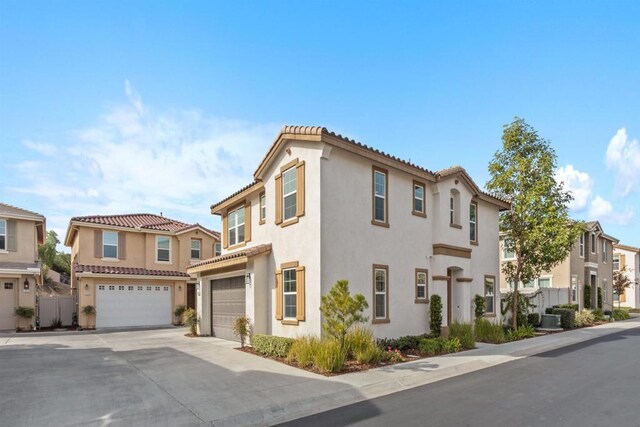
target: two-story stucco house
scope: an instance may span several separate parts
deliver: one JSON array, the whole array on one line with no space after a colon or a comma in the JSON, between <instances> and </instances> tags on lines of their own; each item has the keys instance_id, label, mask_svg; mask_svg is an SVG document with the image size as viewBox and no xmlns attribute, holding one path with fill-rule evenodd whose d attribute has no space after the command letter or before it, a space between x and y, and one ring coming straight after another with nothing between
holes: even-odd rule
<instances>
[{"instance_id":1,"label":"two-story stucco house","mask_svg":"<svg viewBox=\"0 0 640 427\"><path fill-rule=\"evenodd\" d=\"M632 284L620 295L614 294L614 300L615 306L621 306L635 308L640 308L640 248L621 244L615 244L613 248L613 267L614 271L624 270L624 274Z\"/></svg>"},{"instance_id":2,"label":"two-story stucco house","mask_svg":"<svg viewBox=\"0 0 640 427\"><path fill-rule=\"evenodd\" d=\"M65 245L71 247L71 257L72 269L71 286L77 300L80 325L93 325L94 319L96 327L151 326L172 324L174 309L180 305L195 306L195 283L185 271L189 265L214 256L219 247L219 234L196 224L189 224L152 214L128 214L119 215L74 217L70 220L65 239ZM96 319L87 318L81 313L84 306L94 306L96 310Z\"/></svg>"},{"instance_id":3,"label":"two-story stucco house","mask_svg":"<svg viewBox=\"0 0 640 427\"><path fill-rule=\"evenodd\" d=\"M362 293L368 301L368 322L377 338L427 333L429 298L434 293L442 296L444 326L453 320L470 321L473 315L472 300L476 294L487 296L489 317L499 313L497 298L499 269L498 246L498 211L509 208L509 204L481 191L465 171L459 167L433 172L331 132L322 127L285 126L256 170L253 183L211 207L211 212L222 217L222 255L192 266L188 270L190 274L197 274L199 283L198 310L201 315L200 334L233 339L232 324L237 316L248 314L254 324L254 333L293 337L321 333L322 321L320 310L321 297L340 279L349 280L351 293Z\"/></svg>"},{"instance_id":4,"label":"two-story stucco house","mask_svg":"<svg viewBox=\"0 0 640 427\"><path fill-rule=\"evenodd\" d=\"M581 309L584 307L585 285L589 285L591 289L591 308L597 307L598 288L601 289L603 310L611 310L613 300L613 245L619 243L617 239L606 234L598 221L586 222L586 230L578 239L567 257L549 272L545 272L533 281L529 283L519 283L518 290L525 293L531 293L540 288L561 288L566 289L568 302L578 304ZM507 251L501 239L500 244L500 253L501 263L511 262L515 260L514 254ZM508 282L501 270L500 277L500 285L501 291L506 292L513 289L513 284Z\"/></svg>"},{"instance_id":5,"label":"two-story stucco house","mask_svg":"<svg viewBox=\"0 0 640 427\"><path fill-rule=\"evenodd\" d=\"M23 328L29 328L35 325L36 315L31 320L19 319L15 316L15 308L19 306L35 308L37 287L41 282L41 268L38 258L38 245L44 242L46 230L46 224L45 217L37 213L5 204L0 202L0 330L13 329L19 326Z\"/></svg>"}]
</instances>

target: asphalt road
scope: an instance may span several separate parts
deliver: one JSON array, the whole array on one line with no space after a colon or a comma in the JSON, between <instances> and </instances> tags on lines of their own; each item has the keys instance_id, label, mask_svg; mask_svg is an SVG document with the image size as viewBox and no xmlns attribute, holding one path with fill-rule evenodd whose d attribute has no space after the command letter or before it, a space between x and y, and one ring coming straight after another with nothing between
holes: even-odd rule
<instances>
[{"instance_id":1,"label":"asphalt road","mask_svg":"<svg viewBox=\"0 0 640 427\"><path fill-rule=\"evenodd\" d=\"M640 426L640 327L607 336L450 379L292 421L285 426L448 426L579 426L614 426L619 427Z\"/></svg>"}]
</instances>

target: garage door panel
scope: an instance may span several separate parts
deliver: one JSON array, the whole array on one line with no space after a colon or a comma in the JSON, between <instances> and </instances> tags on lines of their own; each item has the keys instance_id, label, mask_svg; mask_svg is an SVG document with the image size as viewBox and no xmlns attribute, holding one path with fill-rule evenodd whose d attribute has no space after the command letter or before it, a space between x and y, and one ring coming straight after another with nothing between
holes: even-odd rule
<instances>
[{"instance_id":1,"label":"garage door panel","mask_svg":"<svg viewBox=\"0 0 640 427\"><path fill-rule=\"evenodd\" d=\"M244 276L239 276L225 279L217 279L211 281L212 306L212 335L216 337L237 341L238 337L233 334L233 327L236 318L245 315L245 308L246 294L244 280Z\"/></svg>"},{"instance_id":2,"label":"garage door panel","mask_svg":"<svg viewBox=\"0 0 640 427\"><path fill-rule=\"evenodd\" d=\"M172 320L171 311L171 286L145 285L106 285L99 285L96 294L96 327L124 327L147 326L159 326L170 325Z\"/></svg>"}]
</instances>

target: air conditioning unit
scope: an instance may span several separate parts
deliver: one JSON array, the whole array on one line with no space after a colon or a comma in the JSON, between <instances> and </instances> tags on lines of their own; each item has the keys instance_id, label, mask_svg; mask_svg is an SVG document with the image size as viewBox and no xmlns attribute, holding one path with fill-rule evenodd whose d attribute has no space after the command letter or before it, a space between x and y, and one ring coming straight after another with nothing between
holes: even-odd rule
<instances>
[{"instance_id":1,"label":"air conditioning unit","mask_svg":"<svg viewBox=\"0 0 640 427\"><path fill-rule=\"evenodd\" d=\"M552 314L542 314L541 319L541 329L561 329L561 316Z\"/></svg>"}]
</instances>

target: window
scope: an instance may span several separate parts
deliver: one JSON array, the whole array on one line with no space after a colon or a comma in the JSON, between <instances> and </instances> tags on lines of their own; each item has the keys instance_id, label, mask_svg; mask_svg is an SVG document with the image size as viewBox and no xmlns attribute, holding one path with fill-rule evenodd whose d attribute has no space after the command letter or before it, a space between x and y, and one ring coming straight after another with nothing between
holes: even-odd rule
<instances>
[{"instance_id":1,"label":"window","mask_svg":"<svg viewBox=\"0 0 640 427\"><path fill-rule=\"evenodd\" d=\"M220 242L216 242L214 245L214 256L220 256L221 254L221 244Z\"/></svg>"},{"instance_id":2,"label":"window","mask_svg":"<svg viewBox=\"0 0 640 427\"><path fill-rule=\"evenodd\" d=\"M132 291L134 290L134 286L128 286L127 290Z\"/></svg>"},{"instance_id":3,"label":"window","mask_svg":"<svg viewBox=\"0 0 640 427\"><path fill-rule=\"evenodd\" d=\"M372 223L379 225L384 225L388 224L388 211L387 204L388 192L387 171L376 167L374 167L373 172L373 219Z\"/></svg>"},{"instance_id":4,"label":"window","mask_svg":"<svg viewBox=\"0 0 640 427\"><path fill-rule=\"evenodd\" d=\"M160 286L156 286L155 289L155 291L160 291Z\"/></svg>"},{"instance_id":5,"label":"window","mask_svg":"<svg viewBox=\"0 0 640 427\"><path fill-rule=\"evenodd\" d=\"M601 239L602 245L602 260L605 264L607 261L607 246L606 241L605 239Z\"/></svg>"},{"instance_id":6,"label":"window","mask_svg":"<svg viewBox=\"0 0 640 427\"><path fill-rule=\"evenodd\" d=\"M470 229L470 241L477 244L477 203L471 203L470 206L470 215L469 219Z\"/></svg>"},{"instance_id":7,"label":"window","mask_svg":"<svg viewBox=\"0 0 640 427\"><path fill-rule=\"evenodd\" d=\"M503 240L503 260L506 260L515 259L515 249L513 248L514 244L513 243L513 239L507 238Z\"/></svg>"},{"instance_id":8,"label":"window","mask_svg":"<svg viewBox=\"0 0 640 427\"><path fill-rule=\"evenodd\" d=\"M286 221L296 216L297 189L297 185L296 181L297 177L296 168L293 167L282 173L282 181L283 189L282 187L283 207L283 221Z\"/></svg>"},{"instance_id":9,"label":"window","mask_svg":"<svg viewBox=\"0 0 640 427\"><path fill-rule=\"evenodd\" d=\"M620 255L618 254L613 254L613 270L620 270Z\"/></svg>"},{"instance_id":10,"label":"window","mask_svg":"<svg viewBox=\"0 0 640 427\"><path fill-rule=\"evenodd\" d=\"M450 225L456 228L461 228L460 221L460 195L457 189L452 189L450 193L449 207L450 221Z\"/></svg>"},{"instance_id":11,"label":"window","mask_svg":"<svg viewBox=\"0 0 640 427\"><path fill-rule=\"evenodd\" d=\"M425 189L425 185L414 180L413 185L413 209L412 211L413 215L426 217Z\"/></svg>"},{"instance_id":12,"label":"window","mask_svg":"<svg viewBox=\"0 0 640 427\"><path fill-rule=\"evenodd\" d=\"M7 250L7 221L3 219L0 219L0 250Z\"/></svg>"},{"instance_id":13,"label":"window","mask_svg":"<svg viewBox=\"0 0 640 427\"><path fill-rule=\"evenodd\" d=\"M595 234L592 233L591 236L591 253L595 254L597 249L596 246L596 238Z\"/></svg>"},{"instance_id":14,"label":"window","mask_svg":"<svg viewBox=\"0 0 640 427\"><path fill-rule=\"evenodd\" d=\"M201 257L201 240L197 239L191 239L191 259L200 259Z\"/></svg>"},{"instance_id":15,"label":"window","mask_svg":"<svg viewBox=\"0 0 640 427\"><path fill-rule=\"evenodd\" d=\"M533 288L535 285L535 281L533 280L528 280L530 281L523 282L523 288Z\"/></svg>"},{"instance_id":16,"label":"window","mask_svg":"<svg viewBox=\"0 0 640 427\"><path fill-rule=\"evenodd\" d=\"M118 290L122 290L121 291L125 290L124 286L118 286Z\"/></svg>"},{"instance_id":17,"label":"window","mask_svg":"<svg viewBox=\"0 0 640 427\"><path fill-rule=\"evenodd\" d=\"M265 193L261 193L260 196L259 203L260 211L260 215L259 219L260 221L260 225L264 223L266 219L266 198Z\"/></svg>"},{"instance_id":18,"label":"window","mask_svg":"<svg viewBox=\"0 0 640 427\"><path fill-rule=\"evenodd\" d=\"M110 231L103 231L103 258L109 258L118 259L118 232Z\"/></svg>"},{"instance_id":19,"label":"window","mask_svg":"<svg viewBox=\"0 0 640 427\"><path fill-rule=\"evenodd\" d=\"M297 299L296 268L284 269L282 273L283 277L283 296L284 318L287 319L296 319L297 315L297 305L296 303Z\"/></svg>"},{"instance_id":20,"label":"window","mask_svg":"<svg viewBox=\"0 0 640 427\"><path fill-rule=\"evenodd\" d=\"M245 207L243 206L228 214L228 238L229 246L231 246L244 242L245 236Z\"/></svg>"},{"instance_id":21,"label":"window","mask_svg":"<svg viewBox=\"0 0 640 427\"><path fill-rule=\"evenodd\" d=\"M576 275L572 275L571 278L571 294L572 302L576 302L578 297L577 294L577 289L578 279Z\"/></svg>"},{"instance_id":22,"label":"window","mask_svg":"<svg viewBox=\"0 0 640 427\"><path fill-rule=\"evenodd\" d=\"M7 290L12 290L13 288L13 283L11 282L5 282L4 285L4 289Z\"/></svg>"},{"instance_id":23,"label":"window","mask_svg":"<svg viewBox=\"0 0 640 427\"><path fill-rule=\"evenodd\" d=\"M139 291L143 291L143 286L137 286L137 290Z\"/></svg>"},{"instance_id":24,"label":"window","mask_svg":"<svg viewBox=\"0 0 640 427\"><path fill-rule=\"evenodd\" d=\"M485 313L489 315L495 315L495 276L485 276L484 281L484 286L485 308Z\"/></svg>"},{"instance_id":25,"label":"window","mask_svg":"<svg viewBox=\"0 0 640 427\"><path fill-rule=\"evenodd\" d=\"M551 278L549 277L542 277L538 279L538 286L541 288L550 288L551 286Z\"/></svg>"},{"instance_id":26,"label":"window","mask_svg":"<svg viewBox=\"0 0 640 427\"><path fill-rule=\"evenodd\" d=\"M165 262L170 262L170 238L166 236L157 236L156 238L157 252L157 256L156 261Z\"/></svg>"},{"instance_id":27,"label":"window","mask_svg":"<svg viewBox=\"0 0 640 427\"><path fill-rule=\"evenodd\" d=\"M426 303L428 300L427 284L428 276L428 270L416 269L415 274L416 291L415 292L415 303Z\"/></svg>"},{"instance_id":28,"label":"window","mask_svg":"<svg viewBox=\"0 0 640 427\"><path fill-rule=\"evenodd\" d=\"M374 286L373 323L384 323L389 321L388 304L388 266L374 266Z\"/></svg>"},{"instance_id":29,"label":"window","mask_svg":"<svg viewBox=\"0 0 640 427\"><path fill-rule=\"evenodd\" d=\"M151 286L147 286L146 289L147 291L151 291L152 289L152 287Z\"/></svg>"},{"instance_id":30,"label":"window","mask_svg":"<svg viewBox=\"0 0 640 427\"><path fill-rule=\"evenodd\" d=\"M450 224L454 224L455 222L455 211L454 204L455 206L455 201L453 196L450 196Z\"/></svg>"},{"instance_id":31,"label":"window","mask_svg":"<svg viewBox=\"0 0 640 427\"><path fill-rule=\"evenodd\" d=\"M603 286L604 302L607 303L608 301L608 281L605 279L603 279Z\"/></svg>"},{"instance_id":32,"label":"window","mask_svg":"<svg viewBox=\"0 0 640 427\"><path fill-rule=\"evenodd\" d=\"M579 241L579 255L580 257L584 257L584 253L585 237L583 232L580 236Z\"/></svg>"}]
</instances>

